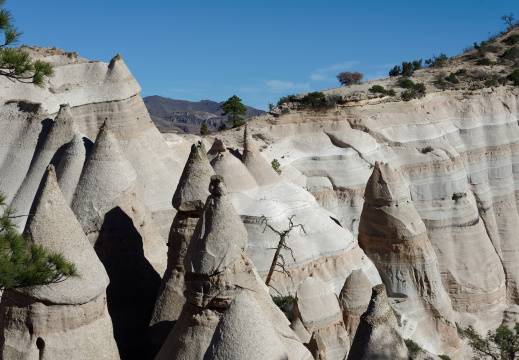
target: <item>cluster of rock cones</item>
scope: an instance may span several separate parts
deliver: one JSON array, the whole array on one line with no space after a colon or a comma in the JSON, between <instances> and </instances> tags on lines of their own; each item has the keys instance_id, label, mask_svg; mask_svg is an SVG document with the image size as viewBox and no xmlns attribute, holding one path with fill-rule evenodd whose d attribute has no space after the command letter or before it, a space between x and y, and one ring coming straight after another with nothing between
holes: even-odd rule
<instances>
[{"instance_id":1,"label":"cluster of rock cones","mask_svg":"<svg viewBox=\"0 0 519 360\"><path fill-rule=\"evenodd\" d=\"M385 285L373 285L362 270L354 270L346 280L339 297L319 277L307 277L297 288L291 323L274 304L264 283L245 251L247 230L229 198L224 179L213 171L203 144L193 146L172 201L177 212L171 227L167 244L150 224L152 220L137 187L135 170L126 159L107 121L102 125L94 145L78 132L68 106L62 106L23 186L32 187L41 182L25 228L26 235L35 243L62 254L77 267L80 276L32 291L5 291L0 307L0 357L6 359L147 359L309 359L407 359L409 355L403 340L406 331L415 332L399 325L386 294L401 296L405 300L396 305L412 324L435 329L444 336L433 341L454 356L459 345L451 317L452 307L440 280L435 257L420 219L408 198L401 181L388 165L377 163L366 190L366 199L359 229L359 243L376 265ZM256 182L265 185L279 182L278 176L263 158L246 128L243 165L250 168ZM225 161L225 146L218 139L213 146L215 169ZM18 197L24 208L31 199ZM46 167L43 180L37 175Z\"/></svg>"}]
</instances>

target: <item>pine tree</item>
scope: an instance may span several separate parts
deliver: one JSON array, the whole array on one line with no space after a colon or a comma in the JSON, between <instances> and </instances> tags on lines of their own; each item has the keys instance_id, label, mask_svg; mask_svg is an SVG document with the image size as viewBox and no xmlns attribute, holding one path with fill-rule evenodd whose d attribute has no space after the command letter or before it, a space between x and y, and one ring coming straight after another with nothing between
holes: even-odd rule
<instances>
[{"instance_id":1,"label":"pine tree","mask_svg":"<svg viewBox=\"0 0 519 360\"><path fill-rule=\"evenodd\" d=\"M0 191L0 208L2 212L0 216L0 290L10 290L18 288L24 288L30 290L36 286L45 285L62 282L69 277L78 276L77 271L74 264L67 262L61 254L51 253L43 247L31 243L22 235L17 232L12 220L14 216L11 208L6 205L6 196Z\"/></svg>"},{"instance_id":2,"label":"pine tree","mask_svg":"<svg viewBox=\"0 0 519 360\"><path fill-rule=\"evenodd\" d=\"M18 43L20 38L23 33L13 26L13 18L10 12L4 8L5 0L0 0L0 36L4 36L3 45L0 41L0 76L4 76L13 81L17 81L27 83L31 83L41 87L45 78L53 75L53 71L52 66L48 63L40 60L32 61L28 53L19 49L9 47Z\"/></svg>"},{"instance_id":3,"label":"pine tree","mask_svg":"<svg viewBox=\"0 0 519 360\"><path fill-rule=\"evenodd\" d=\"M208 135L210 134L210 130L209 132L207 124L206 122L203 122L201 126L200 133L202 135Z\"/></svg>"},{"instance_id":4,"label":"pine tree","mask_svg":"<svg viewBox=\"0 0 519 360\"><path fill-rule=\"evenodd\" d=\"M235 95L231 97L221 105L223 111L222 115L228 115L227 123L231 125L234 128L245 124L246 120L238 115L246 115L247 111L246 106L242 104L241 99Z\"/></svg>"}]
</instances>

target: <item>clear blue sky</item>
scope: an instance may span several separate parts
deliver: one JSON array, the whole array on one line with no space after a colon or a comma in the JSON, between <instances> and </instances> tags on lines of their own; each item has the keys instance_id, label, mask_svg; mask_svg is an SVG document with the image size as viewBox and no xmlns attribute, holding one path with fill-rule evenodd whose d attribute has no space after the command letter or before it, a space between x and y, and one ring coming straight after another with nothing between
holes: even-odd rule
<instances>
[{"instance_id":1,"label":"clear blue sky","mask_svg":"<svg viewBox=\"0 0 519 360\"><path fill-rule=\"evenodd\" d=\"M368 80L387 76L388 70L398 63L437 55L442 51L449 56L454 56L470 45L504 29L500 16L514 12L519 17L519 1L513 0L366 1L308 1L258 0L226 1L177 1L89 0L85 1L63 0L7 0L6 5L16 20L16 26L25 32L20 43L41 46L55 46L67 51L77 51L81 57L107 62L119 52L142 88L142 96L156 95L192 101L207 99L221 102L236 93L247 105L266 110L268 102L276 103L282 95L320 90L339 86L336 76L340 71L360 71Z\"/></svg>"}]
</instances>

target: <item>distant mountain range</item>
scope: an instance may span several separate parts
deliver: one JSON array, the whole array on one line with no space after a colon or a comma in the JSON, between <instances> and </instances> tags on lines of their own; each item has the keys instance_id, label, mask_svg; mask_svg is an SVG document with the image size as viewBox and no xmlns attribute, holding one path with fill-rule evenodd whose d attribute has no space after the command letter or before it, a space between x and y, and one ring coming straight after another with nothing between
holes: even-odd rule
<instances>
[{"instance_id":1,"label":"distant mountain range","mask_svg":"<svg viewBox=\"0 0 519 360\"><path fill-rule=\"evenodd\" d=\"M227 120L227 116L221 116L222 111L221 106L223 102L218 103L210 100L204 100L197 102L193 102L182 100L177 100L155 95L143 98L144 102L153 121L157 127L161 132L173 132L199 134L202 122L207 122L209 131L215 131L219 126L221 121ZM248 111L245 119L265 113L263 111L247 106Z\"/></svg>"}]
</instances>

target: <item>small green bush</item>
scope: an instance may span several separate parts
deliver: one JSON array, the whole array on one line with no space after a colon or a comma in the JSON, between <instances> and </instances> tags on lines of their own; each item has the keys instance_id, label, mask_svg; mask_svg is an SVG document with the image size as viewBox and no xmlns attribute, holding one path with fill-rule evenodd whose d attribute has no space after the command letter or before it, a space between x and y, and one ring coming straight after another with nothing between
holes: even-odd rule
<instances>
[{"instance_id":1,"label":"small green bush","mask_svg":"<svg viewBox=\"0 0 519 360\"><path fill-rule=\"evenodd\" d=\"M515 86L519 86L519 69L515 69L509 76L509 79L514 82L514 84Z\"/></svg>"},{"instance_id":2,"label":"small green bush","mask_svg":"<svg viewBox=\"0 0 519 360\"><path fill-rule=\"evenodd\" d=\"M446 80L454 84L459 84L460 81L459 80L455 75L454 73L450 73L450 75L446 77L445 76L445 81Z\"/></svg>"},{"instance_id":3,"label":"small green bush","mask_svg":"<svg viewBox=\"0 0 519 360\"><path fill-rule=\"evenodd\" d=\"M412 62L413 66L413 71L414 71L418 70L422 68L422 59L418 60L415 60Z\"/></svg>"},{"instance_id":4,"label":"small green bush","mask_svg":"<svg viewBox=\"0 0 519 360\"><path fill-rule=\"evenodd\" d=\"M443 360L451 360L451 358L449 356L445 355L438 355L439 358Z\"/></svg>"},{"instance_id":5,"label":"small green bush","mask_svg":"<svg viewBox=\"0 0 519 360\"><path fill-rule=\"evenodd\" d=\"M496 65L496 62L491 61L489 58L483 57L485 58L478 59L476 63L476 65L485 66Z\"/></svg>"},{"instance_id":6,"label":"small green bush","mask_svg":"<svg viewBox=\"0 0 519 360\"><path fill-rule=\"evenodd\" d=\"M421 347L415 342L410 339L404 339L405 344L408 349L411 356L415 357L418 353L423 351Z\"/></svg>"},{"instance_id":7,"label":"small green bush","mask_svg":"<svg viewBox=\"0 0 519 360\"><path fill-rule=\"evenodd\" d=\"M439 67L443 66L448 59L448 57L442 51L438 57L436 57L433 53L433 57L429 59L425 60L425 65L428 67Z\"/></svg>"},{"instance_id":8,"label":"small green bush","mask_svg":"<svg viewBox=\"0 0 519 360\"><path fill-rule=\"evenodd\" d=\"M463 68L464 69L460 69L454 74L457 75L465 75L467 72L467 70Z\"/></svg>"},{"instance_id":9,"label":"small green bush","mask_svg":"<svg viewBox=\"0 0 519 360\"><path fill-rule=\"evenodd\" d=\"M370 92L375 93L379 93L391 96L395 96L396 92L392 89L386 89L382 86L378 85L373 85L369 90Z\"/></svg>"},{"instance_id":10,"label":"small green bush","mask_svg":"<svg viewBox=\"0 0 519 360\"><path fill-rule=\"evenodd\" d=\"M287 296L271 296L272 300L285 315L290 322L292 319L292 310L295 298L290 294Z\"/></svg>"},{"instance_id":11,"label":"small green bush","mask_svg":"<svg viewBox=\"0 0 519 360\"><path fill-rule=\"evenodd\" d=\"M489 79L484 82L485 87L491 87L496 85L497 83L498 82L494 79Z\"/></svg>"},{"instance_id":12,"label":"small green bush","mask_svg":"<svg viewBox=\"0 0 519 360\"><path fill-rule=\"evenodd\" d=\"M324 107L326 104L325 94L321 92L313 92L306 95L305 95L301 101L301 105L304 107L308 107L317 108Z\"/></svg>"},{"instance_id":13,"label":"small green bush","mask_svg":"<svg viewBox=\"0 0 519 360\"><path fill-rule=\"evenodd\" d=\"M401 93L401 96L404 101L410 101L410 100L415 98L416 92L412 91L405 91Z\"/></svg>"},{"instance_id":14,"label":"small green bush","mask_svg":"<svg viewBox=\"0 0 519 360\"><path fill-rule=\"evenodd\" d=\"M207 123L204 121L201 126L200 133L203 136L211 134L209 130L208 129Z\"/></svg>"},{"instance_id":15,"label":"small green bush","mask_svg":"<svg viewBox=\"0 0 519 360\"><path fill-rule=\"evenodd\" d=\"M415 90L419 93L425 93L426 91L426 87L424 83L416 83L413 88Z\"/></svg>"},{"instance_id":16,"label":"small green bush","mask_svg":"<svg viewBox=\"0 0 519 360\"><path fill-rule=\"evenodd\" d=\"M280 98L281 99L277 102L277 106L279 106L285 103L294 101L296 99L296 95L294 94L290 94L292 95L287 95Z\"/></svg>"},{"instance_id":17,"label":"small green bush","mask_svg":"<svg viewBox=\"0 0 519 360\"><path fill-rule=\"evenodd\" d=\"M505 77L499 77L501 78L497 78L499 79L497 80L499 84L504 86L507 85L508 81L509 80Z\"/></svg>"},{"instance_id":18,"label":"small green bush","mask_svg":"<svg viewBox=\"0 0 519 360\"><path fill-rule=\"evenodd\" d=\"M391 70L389 71L389 75L390 77L394 77L400 75L402 71L401 67L397 65L395 65L395 67Z\"/></svg>"},{"instance_id":19,"label":"small green bush","mask_svg":"<svg viewBox=\"0 0 519 360\"><path fill-rule=\"evenodd\" d=\"M503 42L508 45L514 45L519 43L519 34L514 34L504 39Z\"/></svg>"},{"instance_id":20,"label":"small green bush","mask_svg":"<svg viewBox=\"0 0 519 360\"><path fill-rule=\"evenodd\" d=\"M501 56L501 58L511 60L515 60L517 57L519 52L518 51L517 47L514 46L506 50L505 51Z\"/></svg>"},{"instance_id":21,"label":"small green bush","mask_svg":"<svg viewBox=\"0 0 519 360\"><path fill-rule=\"evenodd\" d=\"M271 163L272 168L279 174L283 173L282 172L282 169L281 171L280 166L281 166L278 160L277 159L273 159Z\"/></svg>"},{"instance_id":22,"label":"small green bush","mask_svg":"<svg viewBox=\"0 0 519 360\"><path fill-rule=\"evenodd\" d=\"M399 86L406 89L411 89L415 85L413 81L409 79L405 78L402 78L399 82Z\"/></svg>"},{"instance_id":23,"label":"small green bush","mask_svg":"<svg viewBox=\"0 0 519 360\"><path fill-rule=\"evenodd\" d=\"M401 75L408 77L412 76L413 72L413 64L410 62L402 62L402 70Z\"/></svg>"}]
</instances>

